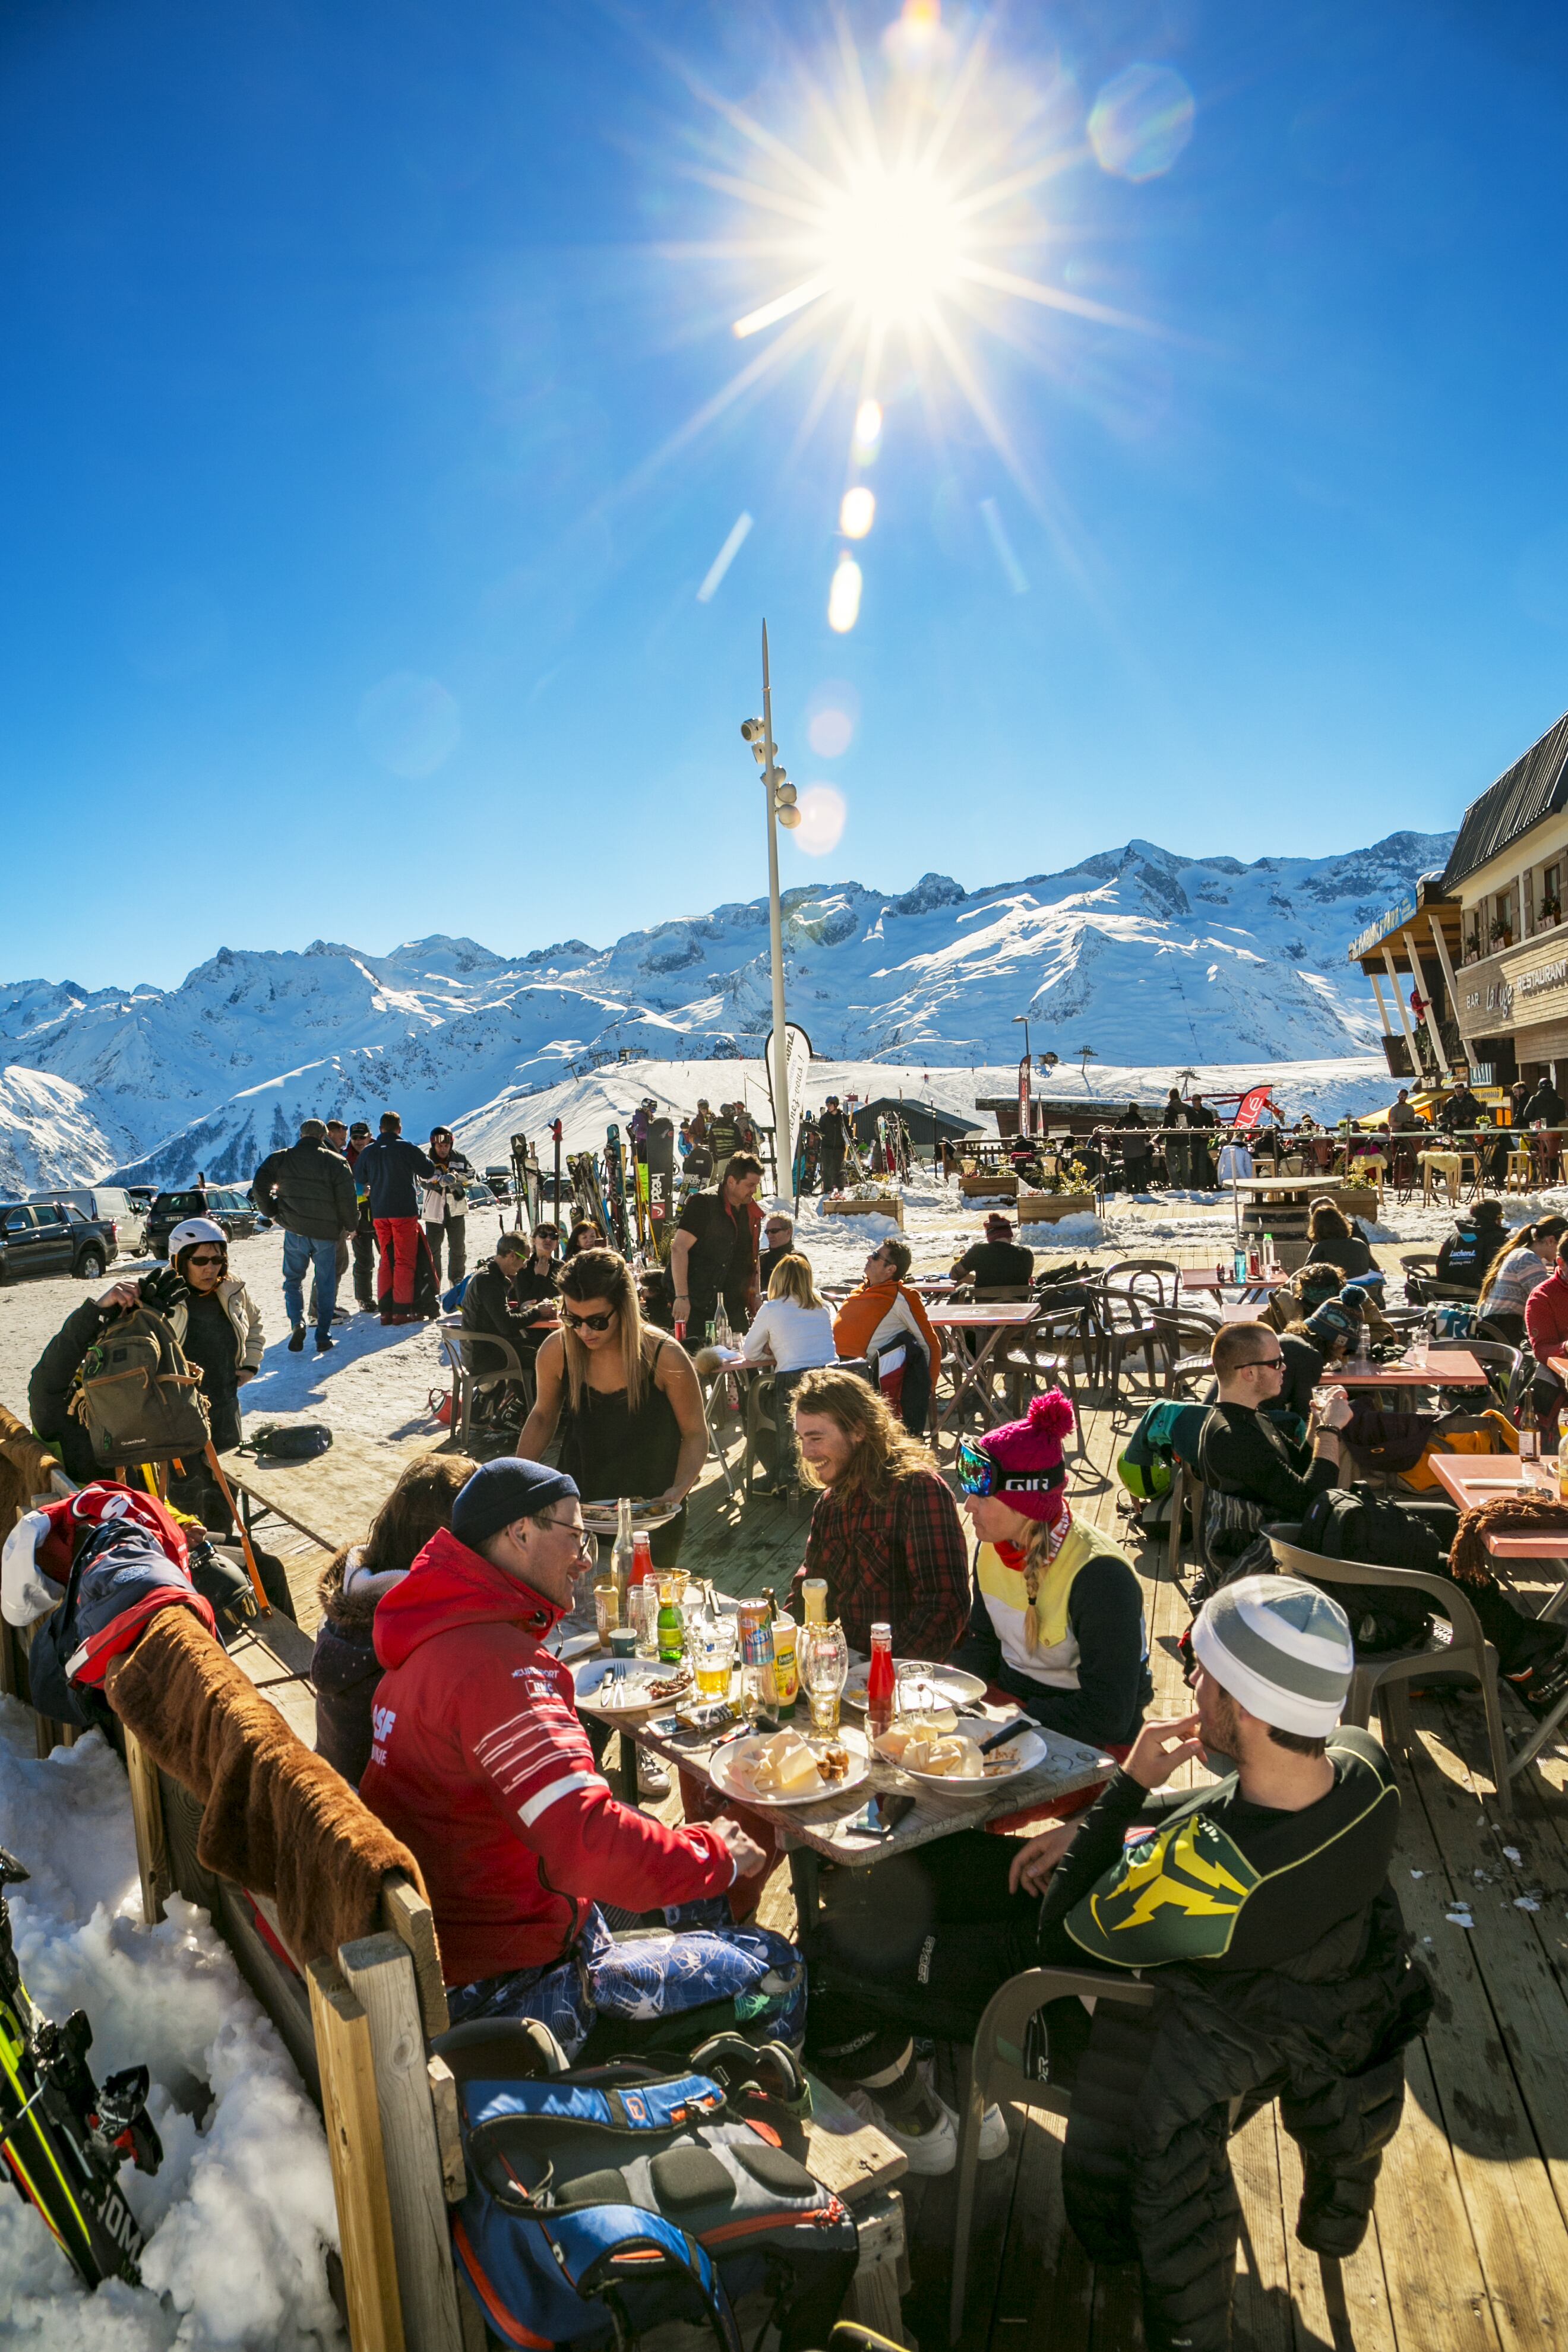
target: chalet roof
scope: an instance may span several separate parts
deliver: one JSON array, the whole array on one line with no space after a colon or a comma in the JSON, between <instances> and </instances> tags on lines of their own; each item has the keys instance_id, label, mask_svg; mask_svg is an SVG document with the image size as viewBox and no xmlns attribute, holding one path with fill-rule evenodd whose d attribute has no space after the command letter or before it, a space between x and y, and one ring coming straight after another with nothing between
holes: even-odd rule
<instances>
[{"instance_id":1,"label":"chalet roof","mask_svg":"<svg viewBox=\"0 0 1568 2352\"><path fill-rule=\"evenodd\" d=\"M1568 806L1568 717L1567 713L1482 794L1468 806L1443 876L1446 893L1487 863L1543 817Z\"/></svg>"}]
</instances>

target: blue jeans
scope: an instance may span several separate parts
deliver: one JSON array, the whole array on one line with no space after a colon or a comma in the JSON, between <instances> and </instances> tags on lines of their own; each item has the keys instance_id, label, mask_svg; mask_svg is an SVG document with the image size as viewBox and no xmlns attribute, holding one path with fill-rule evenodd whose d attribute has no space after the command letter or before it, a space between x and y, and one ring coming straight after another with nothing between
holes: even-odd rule
<instances>
[{"instance_id":1,"label":"blue jeans","mask_svg":"<svg viewBox=\"0 0 1568 2352\"><path fill-rule=\"evenodd\" d=\"M287 1318L291 1329L300 1328L306 1321L302 1286L307 1271L313 1265L315 1273L318 1333L330 1328L336 1301L337 1270L335 1239L317 1239L288 1231L283 1237L283 1286Z\"/></svg>"}]
</instances>

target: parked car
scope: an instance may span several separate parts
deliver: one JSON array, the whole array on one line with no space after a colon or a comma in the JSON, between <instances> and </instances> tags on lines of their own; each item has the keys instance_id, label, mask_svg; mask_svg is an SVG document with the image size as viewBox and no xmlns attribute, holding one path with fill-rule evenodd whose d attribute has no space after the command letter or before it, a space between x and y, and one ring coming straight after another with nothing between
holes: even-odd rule
<instances>
[{"instance_id":1,"label":"parked car","mask_svg":"<svg viewBox=\"0 0 1568 2352\"><path fill-rule=\"evenodd\" d=\"M470 1209L493 1207L498 1205L497 1196L487 1182L476 1181L468 1183L466 1189L466 1208Z\"/></svg>"},{"instance_id":2,"label":"parked car","mask_svg":"<svg viewBox=\"0 0 1568 2352\"><path fill-rule=\"evenodd\" d=\"M85 1185L36 1192L26 1197L29 1202L39 1204L60 1202L76 1206L87 1219L105 1222L112 1227L119 1254L134 1256L142 1253L145 1226L145 1208L139 1208L129 1189L104 1185Z\"/></svg>"},{"instance_id":3,"label":"parked car","mask_svg":"<svg viewBox=\"0 0 1568 2352\"><path fill-rule=\"evenodd\" d=\"M0 1211L0 1283L34 1275L69 1273L89 1281L103 1276L116 1251L113 1223L84 1216L74 1203L55 1201L12 1205Z\"/></svg>"},{"instance_id":4,"label":"parked car","mask_svg":"<svg viewBox=\"0 0 1568 2352\"><path fill-rule=\"evenodd\" d=\"M153 1256L166 1257L168 1236L176 1225L192 1217L209 1217L221 1225L229 1241L248 1237L270 1223L257 1212L247 1191L237 1187L209 1185L161 1191L154 1199L147 1218L145 1247Z\"/></svg>"},{"instance_id":5,"label":"parked car","mask_svg":"<svg viewBox=\"0 0 1568 2352\"><path fill-rule=\"evenodd\" d=\"M486 1165L482 1172L484 1178L499 1202L510 1202L511 1195L512 1175L510 1168L500 1164Z\"/></svg>"},{"instance_id":6,"label":"parked car","mask_svg":"<svg viewBox=\"0 0 1568 2352\"><path fill-rule=\"evenodd\" d=\"M155 1187L132 1185L126 1188L128 1196L134 1207L140 1212L143 1218L150 1210L156 1194Z\"/></svg>"}]
</instances>

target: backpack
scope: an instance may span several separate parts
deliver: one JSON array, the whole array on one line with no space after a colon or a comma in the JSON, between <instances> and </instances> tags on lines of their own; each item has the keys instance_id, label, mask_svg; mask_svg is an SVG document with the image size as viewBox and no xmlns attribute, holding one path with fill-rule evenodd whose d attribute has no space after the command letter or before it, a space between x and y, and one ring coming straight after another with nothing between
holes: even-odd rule
<instances>
[{"instance_id":1,"label":"backpack","mask_svg":"<svg viewBox=\"0 0 1568 2352\"><path fill-rule=\"evenodd\" d=\"M1205 1406L1178 1402L1157 1403L1145 1411L1115 1465L1120 1482L1136 1500L1147 1502L1168 1493L1173 1481L1174 1459L1179 1456L1195 1464L1198 1440L1208 1410Z\"/></svg>"},{"instance_id":2,"label":"backpack","mask_svg":"<svg viewBox=\"0 0 1568 2352\"><path fill-rule=\"evenodd\" d=\"M259 1463L299 1463L316 1458L329 1450L332 1443L331 1430L324 1424L309 1423L289 1425L265 1424L249 1434L236 1451L253 1457Z\"/></svg>"},{"instance_id":3,"label":"backpack","mask_svg":"<svg viewBox=\"0 0 1568 2352\"><path fill-rule=\"evenodd\" d=\"M1372 1468L1402 1475L1412 1470L1421 1461L1436 1425L1436 1416L1405 1411L1386 1410L1359 1399L1352 1404L1351 1420L1342 1433L1355 1452L1368 1457Z\"/></svg>"},{"instance_id":4,"label":"backpack","mask_svg":"<svg viewBox=\"0 0 1568 2352\"><path fill-rule=\"evenodd\" d=\"M784 2147L805 2084L792 2053L723 2035L672 2071L636 2058L569 2069L551 2034L522 2020L504 2019L460 2024L434 2045L458 2078L468 2193L451 2221L459 2273L497 2337L516 2347L624 2346L666 2320L694 2319L710 2326L723 2352L742 2352L734 2300L763 2286L773 2295L782 2352L824 2344L858 2265L858 2230L847 2210ZM782 2089L782 2099L761 2091L764 2079Z\"/></svg>"},{"instance_id":5,"label":"backpack","mask_svg":"<svg viewBox=\"0 0 1568 2352\"><path fill-rule=\"evenodd\" d=\"M142 1305L113 1318L84 1356L71 1409L86 1428L98 1463L110 1465L203 1459L210 1441L210 1413L199 1382L165 1318L150 1306Z\"/></svg>"},{"instance_id":6,"label":"backpack","mask_svg":"<svg viewBox=\"0 0 1568 2352\"><path fill-rule=\"evenodd\" d=\"M1300 1526L1298 1548L1325 1558L1436 1574L1443 1570L1442 1552L1433 1529L1415 1510L1356 1489L1330 1488L1314 1497ZM1402 1594L1393 1588L1328 1583L1322 1588L1347 1612L1357 1653L1370 1654L1420 1646L1431 1636L1431 1613L1426 1594Z\"/></svg>"}]
</instances>

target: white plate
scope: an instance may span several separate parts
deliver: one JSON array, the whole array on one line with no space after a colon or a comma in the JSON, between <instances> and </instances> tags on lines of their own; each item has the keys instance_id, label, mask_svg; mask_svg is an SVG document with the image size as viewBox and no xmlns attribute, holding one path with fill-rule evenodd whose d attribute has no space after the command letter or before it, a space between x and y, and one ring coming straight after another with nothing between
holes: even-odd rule
<instances>
[{"instance_id":1,"label":"white plate","mask_svg":"<svg viewBox=\"0 0 1568 2352\"><path fill-rule=\"evenodd\" d=\"M582 1507L584 1528L591 1532L615 1534L618 1524L618 1505L615 1499L596 1499L584 1502ZM653 1531L668 1523L679 1514L651 1501L633 1500L631 1514L633 1531Z\"/></svg>"},{"instance_id":2,"label":"white plate","mask_svg":"<svg viewBox=\"0 0 1568 2352\"><path fill-rule=\"evenodd\" d=\"M896 1768L918 1784L960 1795L977 1794L1005 1785L1036 1769L1049 1755L1047 1743L1037 1731L1026 1731L1016 1736L997 1755L1011 1759L1011 1769L975 1780L910 1770L901 1765ZM960 1717L959 1732L979 1742L1001 1727L982 1719Z\"/></svg>"},{"instance_id":3,"label":"white plate","mask_svg":"<svg viewBox=\"0 0 1568 2352\"><path fill-rule=\"evenodd\" d=\"M913 1670L929 1678L936 1696L935 1703L956 1710L974 1704L984 1696L986 1685L982 1678L955 1667L918 1660L895 1659L895 1675ZM867 1669L853 1669L842 1695L843 1704L863 1713L867 1701Z\"/></svg>"},{"instance_id":4,"label":"white plate","mask_svg":"<svg viewBox=\"0 0 1568 2352\"><path fill-rule=\"evenodd\" d=\"M737 1760L761 1743L763 1735L754 1735L722 1746L710 1759L708 1769L716 1787L736 1801L758 1807L795 1807L817 1803L859 1787L869 1777L870 1764L867 1755L843 1739L833 1743L805 1736L805 1744L814 1749L831 1744L847 1745L850 1760L846 1777L804 1794L763 1796L755 1793L747 1782L736 1777L733 1769Z\"/></svg>"},{"instance_id":5,"label":"white plate","mask_svg":"<svg viewBox=\"0 0 1568 2352\"><path fill-rule=\"evenodd\" d=\"M599 1655L587 1659L573 1669L577 1702L602 1717L618 1721L674 1708L695 1693L695 1678L689 1674L681 1689L670 1695L649 1696L649 1685L670 1681L672 1671L649 1661L623 1660ZM602 1689L613 1667L624 1666L623 1685L631 1696L614 1702Z\"/></svg>"}]
</instances>

